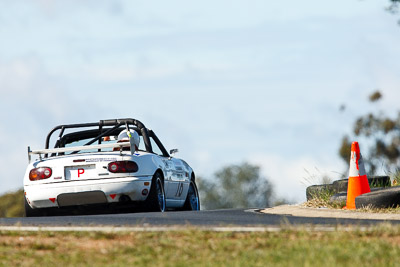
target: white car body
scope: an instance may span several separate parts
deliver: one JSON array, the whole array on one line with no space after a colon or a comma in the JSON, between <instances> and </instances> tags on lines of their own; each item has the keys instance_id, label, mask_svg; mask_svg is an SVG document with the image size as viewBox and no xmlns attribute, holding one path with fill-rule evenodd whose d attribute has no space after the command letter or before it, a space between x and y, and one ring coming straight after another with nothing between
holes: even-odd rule
<instances>
[{"instance_id":1,"label":"white car body","mask_svg":"<svg viewBox=\"0 0 400 267\"><path fill-rule=\"evenodd\" d=\"M55 144L56 148L33 151L28 148L29 160L34 155L40 156L37 160L29 163L24 176L24 187L27 213L33 211L79 206L95 205L105 205L132 202L145 202L149 197L156 173L162 178L166 209L172 209L183 208L190 197L187 192L195 190L195 195L191 197L198 197L197 188L194 183L194 174L192 168L184 161L167 155L161 144L162 155L152 152L132 149L133 145L128 142L124 143L115 143L65 147ZM139 121L131 119L100 121L101 126L106 125L124 125L112 131L117 132L125 126L127 121L144 127L136 130L144 135L150 131L154 135L147 140L154 138L161 143L152 131L147 129ZM138 166L137 171L131 172L113 173L108 165L113 162L134 162ZM33 169L38 171L45 170L49 173L51 177L37 180L31 180L30 173ZM99 127L99 134L107 130ZM197 206L196 210L201 209L197 201ZM62 140L63 132L58 139ZM73 151L80 151L74 155ZM123 148L129 148L128 152ZM152 142L153 146L158 144ZM47 168L51 169L39 169L37 168ZM47 138L52 134L54 129ZM34 212L32 216L36 216ZM161 194L160 190L159 199Z\"/></svg>"}]
</instances>

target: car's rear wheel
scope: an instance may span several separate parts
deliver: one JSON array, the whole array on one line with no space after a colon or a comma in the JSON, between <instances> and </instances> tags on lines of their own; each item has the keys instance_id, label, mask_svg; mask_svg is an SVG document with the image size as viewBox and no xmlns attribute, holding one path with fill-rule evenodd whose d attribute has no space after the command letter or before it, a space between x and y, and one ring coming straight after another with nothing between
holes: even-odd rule
<instances>
[{"instance_id":1,"label":"car's rear wheel","mask_svg":"<svg viewBox=\"0 0 400 267\"><path fill-rule=\"evenodd\" d=\"M44 216L43 212L41 210L37 209L35 209L31 208L26 199L26 197L24 197L25 203L25 217L37 217Z\"/></svg>"},{"instance_id":2,"label":"car's rear wheel","mask_svg":"<svg viewBox=\"0 0 400 267\"><path fill-rule=\"evenodd\" d=\"M183 210L200 210L200 200L197 187L193 179L192 179L189 185L188 193L186 199L185 203L183 207Z\"/></svg>"},{"instance_id":3,"label":"car's rear wheel","mask_svg":"<svg viewBox=\"0 0 400 267\"><path fill-rule=\"evenodd\" d=\"M151 211L165 212L166 208L166 202L163 179L161 175L158 171L154 176L152 180L151 188L149 197L148 198L148 203Z\"/></svg>"}]
</instances>

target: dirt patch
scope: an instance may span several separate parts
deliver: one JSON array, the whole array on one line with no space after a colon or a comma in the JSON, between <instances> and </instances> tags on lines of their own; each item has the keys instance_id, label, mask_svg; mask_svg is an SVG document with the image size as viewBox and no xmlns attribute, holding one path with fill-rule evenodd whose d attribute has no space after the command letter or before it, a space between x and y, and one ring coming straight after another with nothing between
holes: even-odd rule
<instances>
[{"instance_id":1,"label":"dirt patch","mask_svg":"<svg viewBox=\"0 0 400 267\"><path fill-rule=\"evenodd\" d=\"M400 214L387 213L359 212L361 211L345 210L334 209L324 208L315 208L305 207L298 205L284 205L262 210L260 212L268 214L273 214L294 216L299 217L311 217L334 218L339 218L360 219L383 220L400 220Z\"/></svg>"}]
</instances>

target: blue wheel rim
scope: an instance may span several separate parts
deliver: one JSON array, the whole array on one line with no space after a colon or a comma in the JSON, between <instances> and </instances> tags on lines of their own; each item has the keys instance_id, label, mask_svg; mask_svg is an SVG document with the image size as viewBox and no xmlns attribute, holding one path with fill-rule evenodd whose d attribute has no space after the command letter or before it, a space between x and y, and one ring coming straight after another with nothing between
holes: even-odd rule
<instances>
[{"instance_id":1,"label":"blue wheel rim","mask_svg":"<svg viewBox=\"0 0 400 267\"><path fill-rule=\"evenodd\" d=\"M192 182L190 184L188 195L189 195L189 199L190 205L192 210L199 210L199 197L196 189Z\"/></svg>"},{"instance_id":2,"label":"blue wheel rim","mask_svg":"<svg viewBox=\"0 0 400 267\"><path fill-rule=\"evenodd\" d=\"M156 186L157 198L159 207L162 212L165 210L165 197L161 183L161 180L159 179L157 179Z\"/></svg>"}]
</instances>

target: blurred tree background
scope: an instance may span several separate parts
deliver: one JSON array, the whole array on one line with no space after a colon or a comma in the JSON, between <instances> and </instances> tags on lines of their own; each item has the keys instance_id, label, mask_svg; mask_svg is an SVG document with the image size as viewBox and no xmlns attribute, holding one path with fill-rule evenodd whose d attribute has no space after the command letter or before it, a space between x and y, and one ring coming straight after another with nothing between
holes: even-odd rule
<instances>
[{"instance_id":1,"label":"blurred tree background","mask_svg":"<svg viewBox=\"0 0 400 267\"><path fill-rule=\"evenodd\" d=\"M23 188L19 190L14 192L10 192L0 196L0 217L23 217L25 213L24 208L24 195Z\"/></svg>"},{"instance_id":2,"label":"blurred tree background","mask_svg":"<svg viewBox=\"0 0 400 267\"><path fill-rule=\"evenodd\" d=\"M395 14L398 13L399 9L400 0L389 0L390 4L387 8L388 11Z\"/></svg>"},{"instance_id":3,"label":"blurred tree background","mask_svg":"<svg viewBox=\"0 0 400 267\"><path fill-rule=\"evenodd\" d=\"M399 12L399 10L400 0L389 0L390 4L387 8L388 11L393 14L398 14ZM400 25L400 20L398 20L398 24Z\"/></svg>"},{"instance_id":4,"label":"blurred tree background","mask_svg":"<svg viewBox=\"0 0 400 267\"><path fill-rule=\"evenodd\" d=\"M263 208L273 206L273 186L267 179L260 174L260 167L258 166L247 163L236 165L235 164L224 167L217 171L211 179L197 179L198 186L201 199L202 208L207 209L240 208ZM281 199L280 203L286 202Z\"/></svg>"},{"instance_id":5,"label":"blurred tree background","mask_svg":"<svg viewBox=\"0 0 400 267\"><path fill-rule=\"evenodd\" d=\"M342 139L339 151L340 156L348 165L350 156L351 143L355 138L360 137L370 141L371 145L366 151L370 151L364 159L367 172L372 175L375 175L378 168L382 167L387 174L391 174L396 180L400 179L400 170L399 166L400 162L400 153L399 149L400 143L400 110L396 117L390 117L382 111L377 111L377 112L364 115L357 118L356 119L353 126L353 138L346 134ZM400 0L389 0L389 5L386 9L393 14L398 14L400 9ZM380 100L383 96L381 92L377 90L369 96L369 100L372 105ZM345 107L344 105L341 108L342 111ZM398 20L399 26L400 24L400 20Z\"/></svg>"},{"instance_id":6,"label":"blurred tree background","mask_svg":"<svg viewBox=\"0 0 400 267\"><path fill-rule=\"evenodd\" d=\"M353 125L353 132L354 136L352 138L346 135L342 138L341 146L339 150L340 157L349 165L350 150L351 148L351 140L355 140L358 138L364 138L370 146L363 151L368 151L367 156L363 156L368 174L375 175L377 170L381 167L389 174L394 174L395 177L399 173L400 155L399 147L400 145L400 110L394 118L387 115L382 111L376 111L376 112L366 114L357 118L356 119ZM380 100L383 96L380 91L376 91L369 96L369 100L372 105Z\"/></svg>"}]
</instances>

